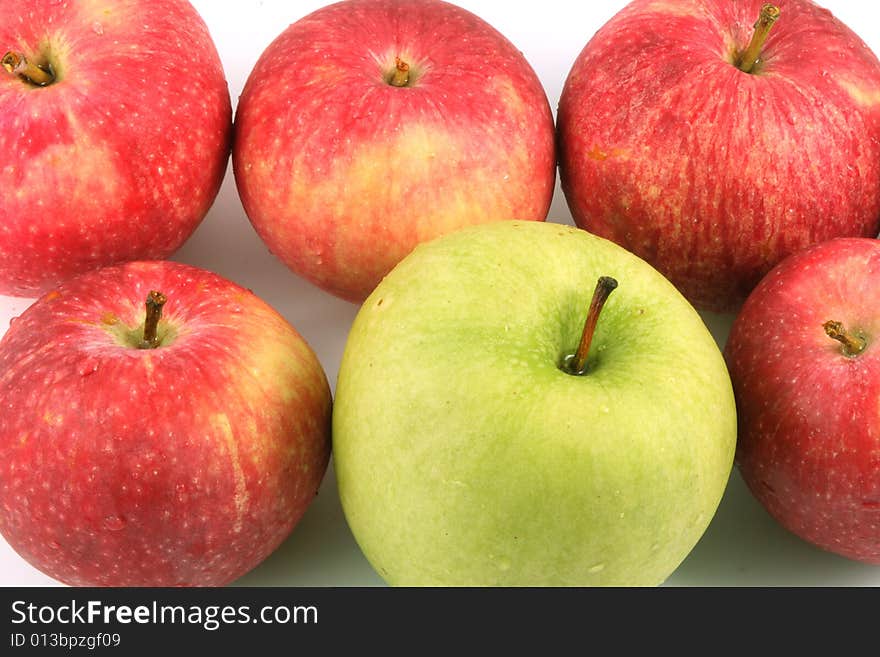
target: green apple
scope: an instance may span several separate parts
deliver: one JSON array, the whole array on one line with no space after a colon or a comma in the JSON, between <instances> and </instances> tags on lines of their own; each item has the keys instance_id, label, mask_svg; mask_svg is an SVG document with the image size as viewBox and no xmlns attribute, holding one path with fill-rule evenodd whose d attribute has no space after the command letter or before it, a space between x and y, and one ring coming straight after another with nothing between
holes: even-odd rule
<instances>
[{"instance_id":1,"label":"green apple","mask_svg":"<svg viewBox=\"0 0 880 657\"><path fill-rule=\"evenodd\" d=\"M659 272L621 247L572 226L504 221L461 230L418 247L393 270L365 301L352 326L338 374L333 421L334 460L343 510L356 540L373 567L389 584L416 586L649 586L661 584L691 551L713 518L730 476L736 439L736 413L731 384L720 349L696 311ZM599 277L612 277L620 284L601 312L582 373L572 374L568 363L582 341L590 299Z\"/></svg>"}]
</instances>

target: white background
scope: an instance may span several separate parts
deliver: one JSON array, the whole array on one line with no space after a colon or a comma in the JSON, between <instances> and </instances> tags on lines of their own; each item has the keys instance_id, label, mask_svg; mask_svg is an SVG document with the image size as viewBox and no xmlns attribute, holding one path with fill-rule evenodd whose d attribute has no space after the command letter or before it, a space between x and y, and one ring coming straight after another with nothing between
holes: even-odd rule
<instances>
[{"instance_id":1,"label":"white background","mask_svg":"<svg viewBox=\"0 0 880 657\"><path fill-rule=\"evenodd\" d=\"M816 549L780 528L751 497L735 469L720 507L704 537L666 584L690 586L780 586L821 585L849 586L880 585L880 568L857 563ZM249 224L237 195L230 167L219 196L205 221L173 259L210 269L249 288L279 310L294 325L315 350L333 387L347 333L358 308L335 298L298 278L270 255ZM531 2L461 0L457 3L479 15L507 36L523 53L542 81L554 113L567 72L588 39L626 3L622 0L583 2L576 0L543 0ZM355 544L342 514L331 464L320 493L288 540L265 562L236 583L244 586L350 586L383 585ZM313 0L252 0L248 2L193 0L215 39L227 76L234 108L250 70L265 47L291 22L327 3ZM880 55L880 5L864 0L827 0L821 3L857 32ZM57 583L25 563L0 537L0 586L51 586ZM10 318L21 313L33 300L0 296L0 329L5 330ZM702 314L721 347L725 343L732 316ZM571 224L571 217L558 186L548 220Z\"/></svg>"}]
</instances>

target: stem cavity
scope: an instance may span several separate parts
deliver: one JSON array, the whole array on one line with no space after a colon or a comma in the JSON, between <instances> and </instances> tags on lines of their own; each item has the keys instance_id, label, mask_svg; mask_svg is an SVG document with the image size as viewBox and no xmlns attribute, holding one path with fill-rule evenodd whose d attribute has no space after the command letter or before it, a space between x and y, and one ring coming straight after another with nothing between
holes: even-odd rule
<instances>
[{"instance_id":1,"label":"stem cavity","mask_svg":"<svg viewBox=\"0 0 880 657\"><path fill-rule=\"evenodd\" d=\"M862 337L846 331L841 322L835 321L828 321L823 324L823 327L827 336L839 342L843 345L842 351L845 356L850 357L856 357L864 351L867 345L867 341Z\"/></svg>"},{"instance_id":2,"label":"stem cavity","mask_svg":"<svg viewBox=\"0 0 880 657\"><path fill-rule=\"evenodd\" d=\"M160 341L157 330L163 307L167 300L166 296L160 292L156 291L151 291L146 301L146 315L143 338L139 348L146 349L154 349L160 346Z\"/></svg>"},{"instance_id":3,"label":"stem cavity","mask_svg":"<svg viewBox=\"0 0 880 657\"><path fill-rule=\"evenodd\" d=\"M763 5L761 10L759 19L754 26L754 32L750 43L746 50L741 54L737 63L737 67L745 73L751 73L760 59L765 43L773 26L780 16L780 8L770 3Z\"/></svg>"},{"instance_id":4,"label":"stem cavity","mask_svg":"<svg viewBox=\"0 0 880 657\"><path fill-rule=\"evenodd\" d=\"M617 288L618 282L613 277L601 276L598 280L588 311L578 348L574 355L567 358L563 364L562 368L566 373L574 375L584 375L587 371L587 360L591 344L602 308L613 290Z\"/></svg>"},{"instance_id":5,"label":"stem cavity","mask_svg":"<svg viewBox=\"0 0 880 657\"><path fill-rule=\"evenodd\" d=\"M404 61L399 57L395 57L395 67L388 81L390 85L397 87L404 87L408 86L410 78L410 67L408 63Z\"/></svg>"},{"instance_id":6,"label":"stem cavity","mask_svg":"<svg viewBox=\"0 0 880 657\"><path fill-rule=\"evenodd\" d=\"M47 86L54 82L56 78L50 68L44 67L31 62L21 53L9 51L2 58L2 67L10 74L18 77L23 81L34 86L42 87Z\"/></svg>"}]
</instances>

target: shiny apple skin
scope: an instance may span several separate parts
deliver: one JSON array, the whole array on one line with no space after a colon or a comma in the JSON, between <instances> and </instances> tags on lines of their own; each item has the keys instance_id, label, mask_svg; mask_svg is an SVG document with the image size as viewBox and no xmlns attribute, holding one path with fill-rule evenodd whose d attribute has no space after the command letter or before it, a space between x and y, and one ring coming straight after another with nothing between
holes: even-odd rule
<instances>
[{"instance_id":1,"label":"shiny apple skin","mask_svg":"<svg viewBox=\"0 0 880 657\"><path fill-rule=\"evenodd\" d=\"M545 92L533 69L511 42L479 17L457 6L435 0L348 0L322 8L295 22L267 47L248 78L236 111L236 134L232 158L236 182L246 213L268 248L296 273L337 296L360 304L378 283L415 245L467 225L507 219L546 220L554 190L556 169L553 118ZM398 56L410 66L410 86L398 88L386 82Z\"/></svg>"},{"instance_id":2,"label":"shiny apple skin","mask_svg":"<svg viewBox=\"0 0 880 657\"><path fill-rule=\"evenodd\" d=\"M46 293L13 322L0 345L0 533L23 558L47 575L72 586L217 586L230 583L262 562L291 532L315 496L330 458L330 390L318 359L294 327L251 292L206 270L170 262L135 262L83 274ZM159 327L161 346L142 350L125 341L143 328L145 299L151 290L161 291L168 298Z\"/></svg>"},{"instance_id":3,"label":"shiny apple skin","mask_svg":"<svg viewBox=\"0 0 880 657\"><path fill-rule=\"evenodd\" d=\"M103 2L59 2L52 0L0 1L0 52L21 51L32 61L50 64L58 77L50 86L36 87L0 69L0 168L4 193L0 194L0 294L34 298L74 275L103 266L136 259L164 259L177 251L201 223L214 201L225 174L231 149L232 115L230 95L220 58L205 22L187 0L107 0Z\"/></svg>"},{"instance_id":4,"label":"shiny apple skin","mask_svg":"<svg viewBox=\"0 0 880 657\"><path fill-rule=\"evenodd\" d=\"M880 347L880 241L866 238L837 238L785 259L754 289L734 323L724 350L737 402L739 430L736 464L750 490L774 518L794 534L824 549L858 561L880 564ZM862 354L846 356L842 344L827 336L823 324L835 320L868 342Z\"/></svg>"},{"instance_id":5,"label":"shiny apple skin","mask_svg":"<svg viewBox=\"0 0 880 657\"><path fill-rule=\"evenodd\" d=\"M571 69L562 92L558 116L561 184L576 224L634 251L664 273L699 310L735 311L764 274L785 257L810 245L836 237L875 237L880 229L880 61L855 33L818 5L804 0L780 0L781 15L770 34L757 67L751 74L740 71L733 62L749 42L763 2L759 0L634 0L607 23L584 48Z\"/></svg>"}]
</instances>

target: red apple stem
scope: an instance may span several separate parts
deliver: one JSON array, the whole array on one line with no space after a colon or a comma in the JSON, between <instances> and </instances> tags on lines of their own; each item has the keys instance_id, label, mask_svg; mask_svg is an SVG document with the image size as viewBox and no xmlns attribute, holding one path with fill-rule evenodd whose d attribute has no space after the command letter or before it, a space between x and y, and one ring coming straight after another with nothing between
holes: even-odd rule
<instances>
[{"instance_id":1,"label":"red apple stem","mask_svg":"<svg viewBox=\"0 0 880 657\"><path fill-rule=\"evenodd\" d=\"M567 365L568 372L577 375L584 374L587 369L587 359L600 314L609 296L618 285L617 279L603 275L598 280L587 314L579 346L572 359Z\"/></svg>"},{"instance_id":2,"label":"red apple stem","mask_svg":"<svg viewBox=\"0 0 880 657\"><path fill-rule=\"evenodd\" d=\"M156 291L151 291L146 301L146 317L144 327L143 339L139 348L146 349L154 349L161 345L158 335L158 324L162 314L163 307L167 300L166 296L160 292Z\"/></svg>"},{"instance_id":3,"label":"red apple stem","mask_svg":"<svg viewBox=\"0 0 880 657\"><path fill-rule=\"evenodd\" d=\"M395 57L395 68L389 81L392 86L399 87L404 87L408 85L410 76L410 67L408 63L404 61L399 57Z\"/></svg>"},{"instance_id":4,"label":"red apple stem","mask_svg":"<svg viewBox=\"0 0 880 657\"><path fill-rule=\"evenodd\" d=\"M846 331L842 323L837 321L827 321L822 325L827 336L839 342L843 345L843 353L848 357L854 357L863 352L867 345L867 341L862 337Z\"/></svg>"},{"instance_id":5,"label":"red apple stem","mask_svg":"<svg viewBox=\"0 0 880 657\"><path fill-rule=\"evenodd\" d=\"M759 19L754 26L754 32L750 43L746 49L740 56L737 66L742 72L751 73L759 59L766 41L773 26L780 16L780 11L779 7L769 3L762 6Z\"/></svg>"},{"instance_id":6,"label":"red apple stem","mask_svg":"<svg viewBox=\"0 0 880 657\"><path fill-rule=\"evenodd\" d=\"M31 62L22 54L17 52L9 51L2 57L2 66L9 73L18 77L24 81L35 86L46 86L55 81L55 75L49 70Z\"/></svg>"}]
</instances>

